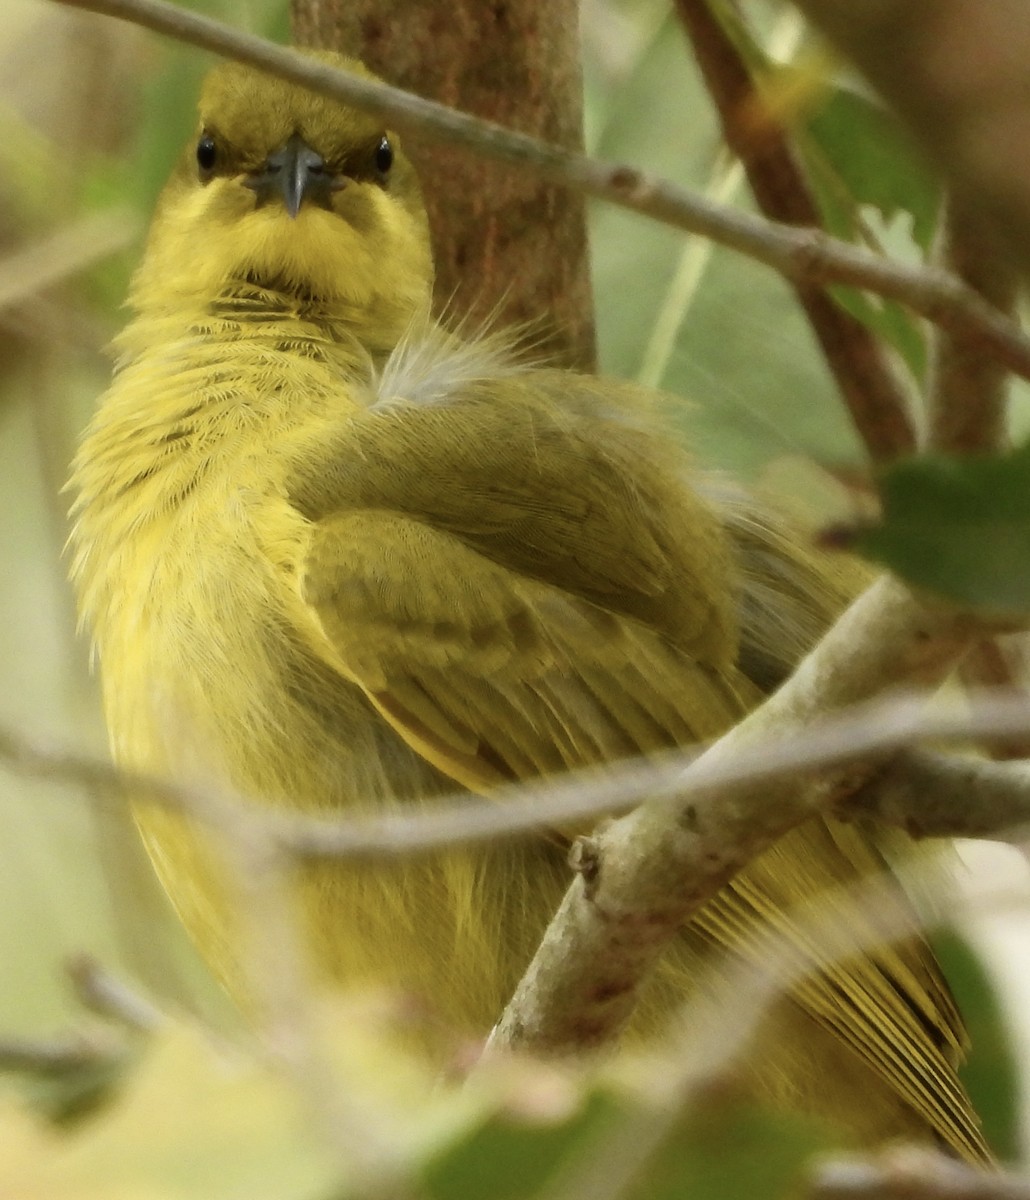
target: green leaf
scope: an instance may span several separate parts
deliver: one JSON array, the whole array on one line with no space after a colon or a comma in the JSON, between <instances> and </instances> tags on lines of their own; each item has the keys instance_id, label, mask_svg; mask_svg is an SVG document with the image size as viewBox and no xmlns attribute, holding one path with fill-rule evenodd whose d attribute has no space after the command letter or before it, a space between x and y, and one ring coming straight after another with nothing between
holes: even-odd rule
<instances>
[{"instance_id":1,"label":"green leaf","mask_svg":"<svg viewBox=\"0 0 1030 1200\"><path fill-rule=\"evenodd\" d=\"M535 1122L506 1113L493 1115L429 1165L424 1178L426 1195L435 1200L454 1200L459 1197L488 1197L492 1200L519 1200L536 1195L576 1150L586 1145L600 1129L608 1127L620 1111L620 1104L608 1093L597 1092L568 1119L557 1123L545 1120Z\"/></svg>"},{"instance_id":2,"label":"green leaf","mask_svg":"<svg viewBox=\"0 0 1030 1200\"><path fill-rule=\"evenodd\" d=\"M971 1048L968 1059L960 1070L960 1076L982 1121L985 1136L993 1151L1004 1161L1017 1161L1021 1150L1019 1123L1019 1066L1002 1011L986 971L970 945L952 930L932 935L933 947L951 987L969 1034Z\"/></svg>"},{"instance_id":3,"label":"green leaf","mask_svg":"<svg viewBox=\"0 0 1030 1200\"><path fill-rule=\"evenodd\" d=\"M829 1126L815 1120L773 1112L753 1104L715 1096L699 1106L691 1119L671 1136L639 1189L634 1194L634 1200L743 1200L774 1200L800 1195L802 1178L813 1155L840 1145L840 1139Z\"/></svg>"},{"instance_id":4,"label":"green leaf","mask_svg":"<svg viewBox=\"0 0 1030 1200\"><path fill-rule=\"evenodd\" d=\"M911 215L913 240L925 251L929 249L935 230L940 204L940 187L920 158L915 146L905 135L899 122L876 102L848 88L839 86L829 90L824 101L806 115L802 143L815 177L824 193L836 182L839 195L846 194L854 205L869 205L878 210L887 223L902 213Z\"/></svg>"},{"instance_id":5,"label":"green leaf","mask_svg":"<svg viewBox=\"0 0 1030 1200\"><path fill-rule=\"evenodd\" d=\"M666 1118L661 1108L655 1109L649 1090L626 1089L602 1085L569 1117L561 1122L525 1120L506 1114L492 1116L430 1165L423 1179L425 1193L434 1200L461 1200L487 1196L494 1200L523 1200L552 1194L552 1189L578 1194L576 1180L592 1177L608 1155L617 1169L627 1144L634 1145ZM796 1195L799 1182L813 1154L841 1144L838 1132L820 1121L770 1111L740 1099L733 1088L716 1088L691 1104L639 1165L633 1185L625 1194L635 1200L730 1200L757 1197L768 1200ZM656 1083L654 1092L660 1096L664 1089Z\"/></svg>"},{"instance_id":6,"label":"green leaf","mask_svg":"<svg viewBox=\"0 0 1030 1200\"><path fill-rule=\"evenodd\" d=\"M809 113L797 133L799 147L826 229L837 237L856 242L870 241L862 212L863 205L877 209L886 224L906 213L911 219L912 240L925 252L933 238L940 206L940 190L891 115L870 100L841 86L828 90L825 101ZM854 289L834 287L833 293L842 307L891 344L918 380L924 376L927 354L923 324L901 304L876 298Z\"/></svg>"},{"instance_id":7,"label":"green leaf","mask_svg":"<svg viewBox=\"0 0 1030 1200\"><path fill-rule=\"evenodd\" d=\"M869 241L862 210L864 206L874 207L888 224L900 214L910 215L913 241L926 252L933 237L940 205L940 187L919 158L917 150L893 116L873 100L845 86L820 77L818 84L819 103L806 105L792 132L826 230L843 239L858 242ZM855 289L835 288L832 293L844 309L893 346L917 379L923 378L926 362L926 345L922 325L906 308L894 302L877 299ZM800 68L775 63L756 40L734 6L713 0L712 10L750 69L774 93L809 95L814 91L810 64Z\"/></svg>"},{"instance_id":8,"label":"green leaf","mask_svg":"<svg viewBox=\"0 0 1030 1200\"><path fill-rule=\"evenodd\" d=\"M1030 444L1006 456L964 460L935 456L907 460L887 470L882 477L883 523L859 534L854 548L868 557L889 566L908 582L934 590L959 603L1001 614L1030 612L1030 448Z\"/></svg>"}]
</instances>

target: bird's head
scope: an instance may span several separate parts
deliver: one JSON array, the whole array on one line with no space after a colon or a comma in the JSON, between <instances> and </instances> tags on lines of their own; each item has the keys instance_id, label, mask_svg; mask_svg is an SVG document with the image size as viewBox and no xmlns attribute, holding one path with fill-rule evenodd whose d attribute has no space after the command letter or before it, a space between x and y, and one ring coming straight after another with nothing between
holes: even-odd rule
<instances>
[{"instance_id":1,"label":"bird's head","mask_svg":"<svg viewBox=\"0 0 1030 1200\"><path fill-rule=\"evenodd\" d=\"M242 282L312 300L339 303L358 310L394 307L413 311L427 304L433 274L425 213L416 176L396 137L378 120L340 103L237 63L226 62L211 71L200 96L198 126L160 200L134 290L134 302L142 309L164 297L175 303L188 296L215 299ZM321 51L315 58L369 76L360 63Z\"/></svg>"}]
</instances>

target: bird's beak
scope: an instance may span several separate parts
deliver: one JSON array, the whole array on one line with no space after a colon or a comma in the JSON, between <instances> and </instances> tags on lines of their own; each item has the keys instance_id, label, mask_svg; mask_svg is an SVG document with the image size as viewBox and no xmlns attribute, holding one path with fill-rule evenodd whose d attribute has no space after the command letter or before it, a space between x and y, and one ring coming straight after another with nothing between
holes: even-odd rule
<instances>
[{"instance_id":1,"label":"bird's beak","mask_svg":"<svg viewBox=\"0 0 1030 1200\"><path fill-rule=\"evenodd\" d=\"M305 199L329 209L333 182L323 158L297 134L293 134L281 148L270 155L260 170L251 174L245 182L257 194L259 206L275 199L282 200L291 218L296 218Z\"/></svg>"}]
</instances>

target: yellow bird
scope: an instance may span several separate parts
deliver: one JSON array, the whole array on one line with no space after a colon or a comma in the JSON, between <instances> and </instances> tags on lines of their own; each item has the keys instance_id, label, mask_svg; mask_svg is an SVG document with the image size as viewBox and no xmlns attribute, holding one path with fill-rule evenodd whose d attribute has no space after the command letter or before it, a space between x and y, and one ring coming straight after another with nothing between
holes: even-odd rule
<instances>
[{"instance_id":1,"label":"yellow bird","mask_svg":"<svg viewBox=\"0 0 1030 1200\"><path fill-rule=\"evenodd\" d=\"M851 584L766 518L708 503L688 482L692 468L642 396L626 384L521 365L498 337L459 339L428 318L433 269L419 185L395 135L375 119L237 64L213 70L200 95L198 130L162 195L130 296L133 319L117 340L117 371L74 463L73 575L83 621L94 637L114 757L126 769L225 787L310 814L416 804L463 786L476 804L502 784L664 750L722 733L776 683L845 601ZM336 982L375 980L421 994L454 1029L483 1035L499 1015L569 881L558 838L539 838L380 866L309 865L299 882L314 960ZM973 1161L988 1155L956 1070L965 1037L945 982L915 925L909 938L814 974L776 1007L747 1068L756 1090L776 1103L836 1115L864 1142L901 1135L938 1141ZM884 868L876 846L853 828L816 820L779 842L709 904L669 953L643 1000L637 1027L654 1028L716 956L770 925L790 935L792 906ZM158 871L185 922L223 980L238 987L237 934L216 858L200 832L173 815L141 805L139 822ZM848 926L868 920L839 890L824 900Z\"/></svg>"}]
</instances>

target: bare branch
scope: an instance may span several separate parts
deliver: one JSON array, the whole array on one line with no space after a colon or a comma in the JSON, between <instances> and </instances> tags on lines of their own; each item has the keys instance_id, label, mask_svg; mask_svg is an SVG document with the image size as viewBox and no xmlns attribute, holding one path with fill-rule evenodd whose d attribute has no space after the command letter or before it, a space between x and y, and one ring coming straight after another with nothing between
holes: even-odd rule
<instances>
[{"instance_id":1,"label":"bare branch","mask_svg":"<svg viewBox=\"0 0 1030 1200\"><path fill-rule=\"evenodd\" d=\"M902 302L934 323L978 337L985 349L1011 370L1030 380L1030 340L1009 320L949 273L936 269L909 267L877 256L815 230L789 227L715 204L696 194L627 166L599 162L392 88L330 68L298 53L159 0L57 0L71 6L125 19L212 51L235 58L387 119L398 131L456 144L669 224L702 235L764 263L790 279L821 285L839 283L862 288Z\"/></svg>"},{"instance_id":2,"label":"bare branch","mask_svg":"<svg viewBox=\"0 0 1030 1200\"><path fill-rule=\"evenodd\" d=\"M1005 741L1030 731L1030 705L1023 694L1002 688L966 696L961 711L928 711L926 694L893 695L819 719L793 732L755 740L744 754L708 759L703 770L691 767L708 747L700 746L653 761L635 760L606 766L603 772L585 771L496 793L490 804L470 804L464 792L417 810L325 818L284 812L126 772L100 760L0 730L0 759L16 770L60 783L87 786L91 798L112 796L161 805L211 824L210 804L219 805L217 825L231 828L237 816L260 823L284 852L302 859L385 860L535 832L543 828L578 825L618 812L646 799L670 803L709 795L714 789L761 785L816 770L903 750L921 740ZM1009 840L1009 829L1021 820L1027 800L1014 794L1010 810L996 804L997 825L963 835ZM940 771L961 770L967 760L939 754ZM935 829L926 817L919 831L924 836L947 836L947 828ZM912 817L898 804L896 822L906 828ZM903 779L905 754L895 768ZM944 811L941 821L955 820ZM882 820L893 820L885 808Z\"/></svg>"},{"instance_id":3,"label":"bare branch","mask_svg":"<svg viewBox=\"0 0 1030 1200\"><path fill-rule=\"evenodd\" d=\"M752 192L762 212L771 219L797 226L822 227L820 212L785 129L774 112L760 105L760 96L743 57L706 0L677 0L677 7L711 97L718 111L727 144L742 162ZM908 398L883 349L869 329L846 311L823 289L802 280L794 280L796 293L854 422L875 462L896 457L915 450L915 431L908 413Z\"/></svg>"},{"instance_id":4,"label":"bare branch","mask_svg":"<svg viewBox=\"0 0 1030 1200\"><path fill-rule=\"evenodd\" d=\"M960 665L959 676L966 690L987 689L1025 689L1026 669L1025 656L1018 653L1019 637L981 639L973 648ZM1018 737L991 742L987 750L993 757L1003 759L1030 758L1030 737Z\"/></svg>"},{"instance_id":5,"label":"bare branch","mask_svg":"<svg viewBox=\"0 0 1030 1200\"><path fill-rule=\"evenodd\" d=\"M151 1032L163 1023L164 1015L152 1002L104 967L92 955L82 954L73 957L66 965L78 999L87 1008L102 1016L113 1019L135 1032Z\"/></svg>"},{"instance_id":6,"label":"bare branch","mask_svg":"<svg viewBox=\"0 0 1030 1200\"><path fill-rule=\"evenodd\" d=\"M816 1169L807 1195L810 1200L1030 1200L1030 1179L1007 1172L985 1172L975 1169L939 1152L922 1147L904 1147L891 1150L876 1158L851 1157L829 1160Z\"/></svg>"},{"instance_id":7,"label":"bare branch","mask_svg":"<svg viewBox=\"0 0 1030 1200\"><path fill-rule=\"evenodd\" d=\"M97 1031L89 1033L75 1033L43 1039L0 1037L0 1071L14 1071L44 1075L58 1075L120 1060L124 1051L123 1045Z\"/></svg>"},{"instance_id":8,"label":"bare branch","mask_svg":"<svg viewBox=\"0 0 1030 1200\"><path fill-rule=\"evenodd\" d=\"M912 837L942 837L989 838L1023 846L1030 821L1030 761L997 761L913 751L890 763L872 782L848 799L842 810L846 814L859 814L905 829Z\"/></svg>"},{"instance_id":9,"label":"bare branch","mask_svg":"<svg viewBox=\"0 0 1030 1200\"><path fill-rule=\"evenodd\" d=\"M975 337L959 331L938 329L934 338L928 394L929 408L928 445L938 452L966 454L998 450L1005 436L1007 389L1007 373ZM1012 256L1004 252L996 227L974 206L954 196L949 202L945 216L941 259L944 265L1001 312L1014 314L1018 281Z\"/></svg>"},{"instance_id":10,"label":"bare branch","mask_svg":"<svg viewBox=\"0 0 1030 1200\"><path fill-rule=\"evenodd\" d=\"M567 1166L559 1186L546 1194L547 1200L620 1200L682 1118L683 1111L704 1103L706 1090L732 1074L762 1033L762 1022L779 1000L816 972L829 969L851 957L867 953L886 943L911 937L915 928L912 910L897 904L894 880L883 873L846 888L853 919L842 921L835 905L813 900L792 907L780 929L766 928L743 956L725 952L725 958L710 965L712 986L701 981L664 1036L647 1049L653 1066L648 1075L652 1105L629 1116L602 1147L607 1170L598 1171L598 1147L588 1144ZM1026 892L988 886L975 900L977 912L1026 910ZM907 880L924 891L940 879L934 864L925 860L906 869Z\"/></svg>"}]
</instances>

